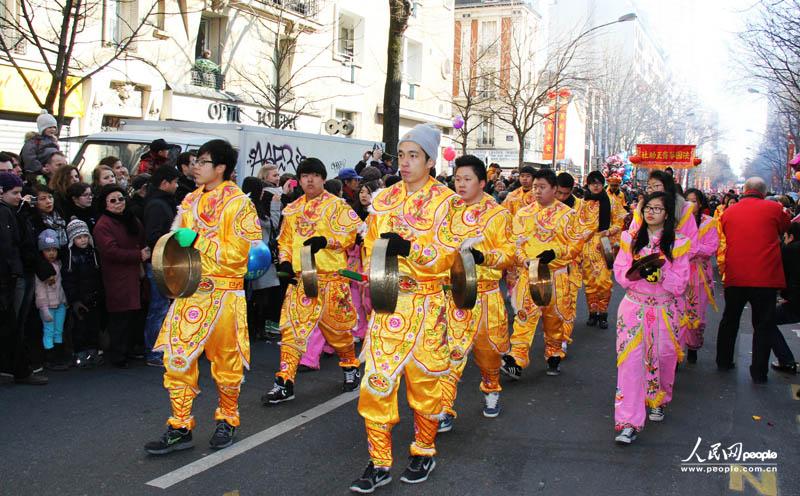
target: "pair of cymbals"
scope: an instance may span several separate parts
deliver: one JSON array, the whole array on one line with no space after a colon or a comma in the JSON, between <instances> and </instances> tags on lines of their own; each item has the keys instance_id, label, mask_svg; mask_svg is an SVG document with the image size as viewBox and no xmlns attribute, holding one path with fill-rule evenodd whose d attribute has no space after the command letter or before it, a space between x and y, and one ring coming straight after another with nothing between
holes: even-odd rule
<instances>
[{"instance_id":1,"label":"pair of cymbals","mask_svg":"<svg viewBox=\"0 0 800 496\"><path fill-rule=\"evenodd\" d=\"M170 232L163 235L156 243L153 250L151 259L154 279L159 290L169 299L174 299L188 297L195 293L201 281L202 267L200 252L192 247L181 247L174 236L175 232Z\"/></svg>"},{"instance_id":2,"label":"pair of cymbals","mask_svg":"<svg viewBox=\"0 0 800 496\"><path fill-rule=\"evenodd\" d=\"M380 238L374 242L371 256L369 278L370 283L369 288L373 309L379 313L394 313L396 307L399 290L400 277L397 256L388 254L389 240ZM460 249L450 272L451 289L454 302L459 309L470 309L474 307L477 300L477 270L473 255L468 249Z\"/></svg>"},{"instance_id":3,"label":"pair of cymbals","mask_svg":"<svg viewBox=\"0 0 800 496\"><path fill-rule=\"evenodd\" d=\"M603 235L600 239L600 244L601 252L605 261L606 265L608 269L613 269L614 259L615 258L613 248L611 243L609 237Z\"/></svg>"},{"instance_id":4,"label":"pair of cymbals","mask_svg":"<svg viewBox=\"0 0 800 496\"><path fill-rule=\"evenodd\" d=\"M658 253L652 253L636 260L632 264L631 268L626 272L626 278L631 281L636 281L642 279L640 272L642 268L660 268L665 264L666 260Z\"/></svg>"},{"instance_id":5,"label":"pair of cymbals","mask_svg":"<svg viewBox=\"0 0 800 496\"><path fill-rule=\"evenodd\" d=\"M529 284L529 289L531 297L536 305L542 307L550 304L554 292L553 279L548 264L543 263L537 258L530 260L528 268Z\"/></svg>"}]
</instances>

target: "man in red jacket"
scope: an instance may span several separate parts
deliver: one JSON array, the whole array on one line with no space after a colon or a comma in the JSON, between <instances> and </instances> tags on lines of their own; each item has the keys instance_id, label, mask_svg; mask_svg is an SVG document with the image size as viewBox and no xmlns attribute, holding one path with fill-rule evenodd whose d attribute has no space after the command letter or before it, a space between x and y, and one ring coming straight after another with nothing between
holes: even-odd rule
<instances>
[{"instance_id":1,"label":"man in red jacket","mask_svg":"<svg viewBox=\"0 0 800 496\"><path fill-rule=\"evenodd\" d=\"M780 237L789 227L790 219L779 203L764 200L767 187L763 179L753 176L745 182L745 192L739 202L726 210L721 217L721 230L719 256L723 270L725 307L718 331L716 363L720 371L734 368L735 343L742 312L746 304L750 302L752 323L754 328L750 373L754 382L761 383L767 380L768 366L772 337L775 330L775 307L777 290L786 287L781 257Z\"/></svg>"}]
</instances>

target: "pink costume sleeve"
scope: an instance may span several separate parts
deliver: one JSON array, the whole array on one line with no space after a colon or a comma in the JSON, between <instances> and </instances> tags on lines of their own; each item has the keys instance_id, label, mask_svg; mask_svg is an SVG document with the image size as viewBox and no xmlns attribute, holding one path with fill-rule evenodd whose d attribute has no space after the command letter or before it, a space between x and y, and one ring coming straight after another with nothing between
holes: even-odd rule
<instances>
[{"instance_id":1,"label":"pink costume sleeve","mask_svg":"<svg viewBox=\"0 0 800 496\"><path fill-rule=\"evenodd\" d=\"M692 252L690 244L691 240L686 239L681 242L676 241L673 250L673 261L666 260L665 264L661 269L661 279L660 283L665 290L677 296L681 295L685 292L690 276L690 268L689 259Z\"/></svg>"},{"instance_id":2,"label":"pink costume sleeve","mask_svg":"<svg viewBox=\"0 0 800 496\"><path fill-rule=\"evenodd\" d=\"M698 256L708 259L715 255L716 255L719 244L719 235L716 226L716 220L709 218L707 223L703 224L698 232L698 240L696 254Z\"/></svg>"},{"instance_id":3,"label":"pink costume sleeve","mask_svg":"<svg viewBox=\"0 0 800 496\"><path fill-rule=\"evenodd\" d=\"M633 262L631 251L632 249L632 241L630 232L625 231L621 233L620 244L620 248L613 266L614 275L617 281L623 288L627 289L633 285L633 282L627 279L626 274L631 267Z\"/></svg>"}]
</instances>

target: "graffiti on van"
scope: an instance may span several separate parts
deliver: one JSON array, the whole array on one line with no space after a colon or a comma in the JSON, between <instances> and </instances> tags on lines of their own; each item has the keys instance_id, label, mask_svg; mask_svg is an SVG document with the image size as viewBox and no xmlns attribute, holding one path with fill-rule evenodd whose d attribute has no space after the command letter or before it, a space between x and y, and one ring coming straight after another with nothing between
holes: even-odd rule
<instances>
[{"instance_id":1,"label":"graffiti on van","mask_svg":"<svg viewBox=\"0 0 800 496\"><path fill-rule=\"evenodd\" d=\"M281 172L286 172L295 173L297 167L306 157L299 147L296 147L290 144L274 144L268 141L262 143L259 141L249 150L246 164L250 167L250 176L255 176L262 165L271 164L276 165Z\"/></svg>"}]
</instances>

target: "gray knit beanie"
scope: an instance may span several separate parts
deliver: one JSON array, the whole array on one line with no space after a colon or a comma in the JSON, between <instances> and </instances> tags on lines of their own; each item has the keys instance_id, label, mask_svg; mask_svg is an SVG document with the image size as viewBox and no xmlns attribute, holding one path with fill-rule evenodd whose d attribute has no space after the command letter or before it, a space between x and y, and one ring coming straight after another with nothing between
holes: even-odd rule
<instances>
[{"instance_id":1,"label":"gray knit beanie","mask_svg":"<svg viewBox=\"0 0 800 496\"><path fill-rule=\"evenodd\" d=\"M440 142L441 134L440 130L429 124L418 124L404 135L398 143L409 142L413 142L419 145L431 159L435 162L438 155L438 151Z\"/></svg>"}]
</instances>

